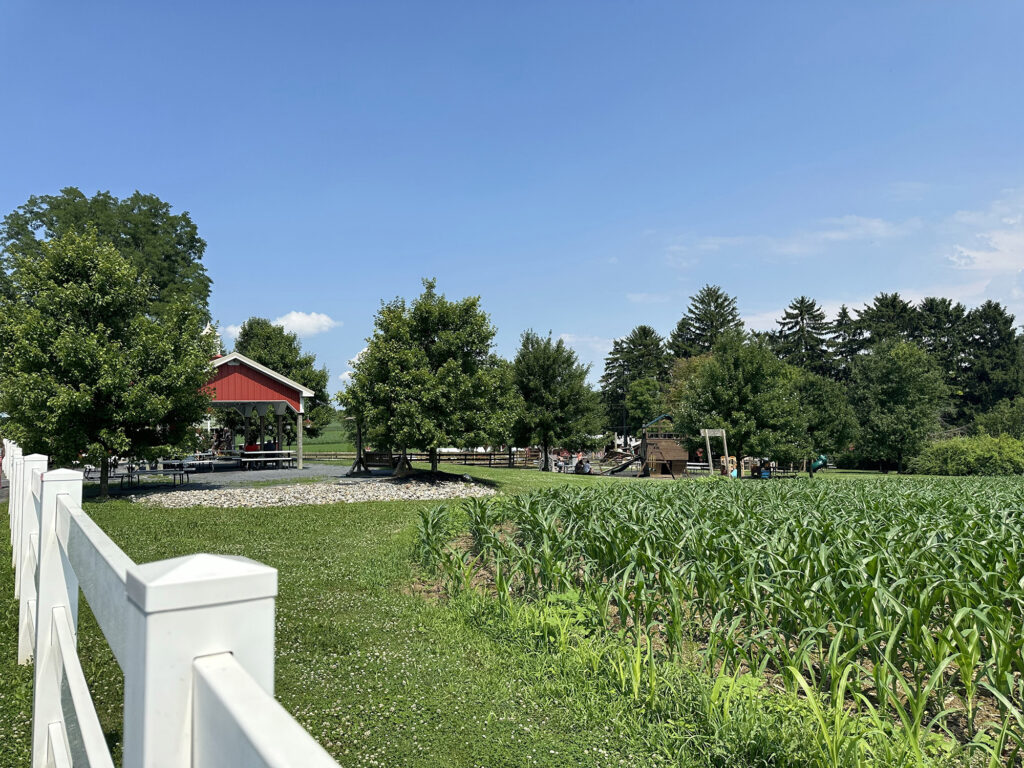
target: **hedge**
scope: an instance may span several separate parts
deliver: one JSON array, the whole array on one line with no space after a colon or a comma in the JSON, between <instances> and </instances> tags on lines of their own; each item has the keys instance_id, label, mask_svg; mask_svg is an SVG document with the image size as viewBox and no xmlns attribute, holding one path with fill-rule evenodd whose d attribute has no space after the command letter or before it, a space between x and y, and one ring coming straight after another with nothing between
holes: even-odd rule
<instances>
[{"instance_id":1,"label":"hedge","mask_svg":"<svg viewBox=\"0 0 1024 768\"><path fill-rule=\"evenodd\" d=\"M970 436L931 442L921 454L910 462L910 470L915 473L933 475L1016 475L1024 473L1024 442L1005 435L994 437L987 435Z\"/></svg>"}]
</instances>

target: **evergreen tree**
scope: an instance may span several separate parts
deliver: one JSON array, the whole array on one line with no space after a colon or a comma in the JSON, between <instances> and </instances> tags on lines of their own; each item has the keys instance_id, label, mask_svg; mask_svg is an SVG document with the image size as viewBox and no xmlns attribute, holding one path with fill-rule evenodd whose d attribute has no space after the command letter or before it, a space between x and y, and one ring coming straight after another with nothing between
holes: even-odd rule
<instances>
[{"instance_id":1,"label":"evergreen tree","mask_svg":"<svg viewBox=\"0 0 1024 768\"><path fill-rule=\"evenodd\" d=\"M832 324L832 335L829 343L833 364L832 377L840 381L845 381L849 379L851 366L856 356L862 348L863 344L862 334L856 320L851 316L847 307L844 303L839 309L835 320Z\"/></svg>"},{"instance_id":2,"label":"evergreen tree","mask_svg":"<svg viewBox=\"0 0 1024 768\"><path fill-rule=\"evenodd\" d=\"M730 331L741 331L744 327L737 308L736 299L725 293L718 285L705 285L698 293L691 297L689 306L669 338L668 347L672 355L679 358L696 356L710 352L714 345L723 334Z\"/></svg>"},{"instance_id":3,"label":"evergreen tree","mask_svg":"<svg viewBox=\"0 0 1024 768\"><path fill-rule=\"evenodd\" d=\"M963 304L953 302L948 298L927 297L919 304L915 341L926 351L936 364L952 397L949 418L954 424L963 424L970 420L963 408L963 391L966 366L966 348L968 333L966 318L967 311Z\"/></svg>"},{"instance_id":4,"label":"evergreen tree","mask_svg":"<svg viewBox=\"0 0 1024 768\"><path fill-rule=\"evenodd\" d=\"M590 368L580 363L574 351L561 340L553 341L550 336L543 338L531 330L523 333L520 348L513 362L514 379L522 399L522 411L517 431L526 439L540 444L544 455L542 471L550 471L550 450L555 444L570 448L580 448L590 443L590 436L600 432L601 411L598 397L585 382Z\"/></svg>"},{"instance_id":5,"label":"evergreen tree","mask_svg":"<svg viewBox=\"0 0 1024 768\"><path fill-rule=\"evenodd\" d=\"M1014 325L1014 318L999 302L988 301L967 313L965 320L966 328L966 350L963 389L963 413L966 418L988 411L1000 400L1013 397L1021 392L1021 366L1020 361L1021 341L1018 337Z\"/></svg>"},{"instance_id":6,"label":"evergreen tree","mask_svg":"<svg viewBox=\"0 0 1024 768\"><path fill-rule=\"evenodd\" d=\"M828 346L828 337L830 329L825 313L812 298L801 296L792 301L777 324L779 328L773 340L773 345L782 360L790 364L815 373L822 374L829 372L832 368Z\"/></svg>"},{"instance_id":7,"label":"evergreen tree","mask_svg":"<svg viewBox=\"0 0 1024 768\"><path fill-rule=\"evenodd\" d=\"M612 429L634 431L637 426L629 417L626 400L630 387L634 382L649 379L661 384L668 380L669 360L662 337L650 326L640 325L633 329L628 336L615 340L611 351L605 360L605 368L600 383L602 400Z\"/></svg>"},{"instance_id":8,"label":"evergreen tree","mask_svg":"<svg viewBox=\"0 0 1024 768\"><path fill-rule=\"evenodd\" d=\"M857 323L863 337L863 350L886 340L911 341L917 335L917 312L910 301L905 300L897 293L880 293L871 303L858 312Z\"/></svg>"}]
</instances>

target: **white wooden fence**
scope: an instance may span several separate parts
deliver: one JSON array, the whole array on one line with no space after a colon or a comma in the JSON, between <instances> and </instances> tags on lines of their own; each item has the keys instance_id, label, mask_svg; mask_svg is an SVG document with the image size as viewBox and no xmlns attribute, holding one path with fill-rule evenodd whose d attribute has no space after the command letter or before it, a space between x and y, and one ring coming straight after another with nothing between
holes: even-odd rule
<instances>
[{"instance_id":1,"label":"white wooden fence","mask_svg":"<svg viewBox=\"0 0 1024 768\"><path fill-rule=\"evenodd\" d=\"M273 698L274 658L274 602L277 591L277 570L246 558L198 554L137 566L81 509L83 474L67 469L48 470L47 456L25 455L15 443L5 440L2 473L10 487L9 510L16 596L19 602L18 661L35 664L32 721L32 768L114 767L76 650L79 593L83 593L124 675L123 768L336 768L337 764Z\"/></svg>"}]
</instances>

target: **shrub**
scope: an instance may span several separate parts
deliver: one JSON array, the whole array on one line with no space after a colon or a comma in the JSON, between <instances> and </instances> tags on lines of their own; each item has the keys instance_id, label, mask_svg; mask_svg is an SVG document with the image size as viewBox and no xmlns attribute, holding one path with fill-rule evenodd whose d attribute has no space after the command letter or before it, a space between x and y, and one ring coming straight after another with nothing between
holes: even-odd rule
<instances>
[{"instance_id":1,"label":"shrub","mask_svg":"<svg viewBox=\"0 0 1024 768\"><path fill-rule=\"evenodd\" d=\"M911 471L919 474L940 475L1015 475L1024 473L1024 442L1006 435L995 437L986 434L970 437L962 437L930 443L910 464Z\"/></svg>"}]
</instances>

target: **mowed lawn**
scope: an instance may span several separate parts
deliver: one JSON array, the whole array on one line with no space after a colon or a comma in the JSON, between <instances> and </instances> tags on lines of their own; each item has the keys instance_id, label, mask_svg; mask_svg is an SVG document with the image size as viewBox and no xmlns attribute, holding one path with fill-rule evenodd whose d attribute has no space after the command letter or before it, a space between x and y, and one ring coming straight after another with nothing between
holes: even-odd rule
<instances>
[{"instance_id":1,"label":"mowed lawn","mask_svg":"<svg viewBox=\"0 0 1024 768\"><path fill-rule=\"evenodd\" d=\"M199 552L245 555L279 569L276 685L278 698L344 766L609 766L657 764L622 700L604 699L600 693L580 688L578 677L560 673L558 655L528 653L493 640L461 620L457 613L411 588L416 575L411 555L418 516L426 502L403 502L234 510L199 509L165 510L116 501L86 504L87 511L137 563ZM18 768L29 765L29 715L31 707L31 668L15 665L17 614L10 567L0 566L0 765ZM80 651L96 704L114 751L119 753L122 691L119 671L88 610L81 611ZM508 491L565 483L624 482L606 479L475 468L467 471ZM0 553L6 558L11 554L5 537Z\"/></svg>"},{"instance_id":2,"label":"mowed lawn","mask_svg":"<svg viewBox=\"0 0 1024 768\"><path fill-rule=\"evenodd\" d=\"M343 425L340 421L333 421L325 427L322 433L316 437L304 436L304 451L313 452L334 452L355 451L354 445L344 430Z\"/></svg>"}]
</instances>

